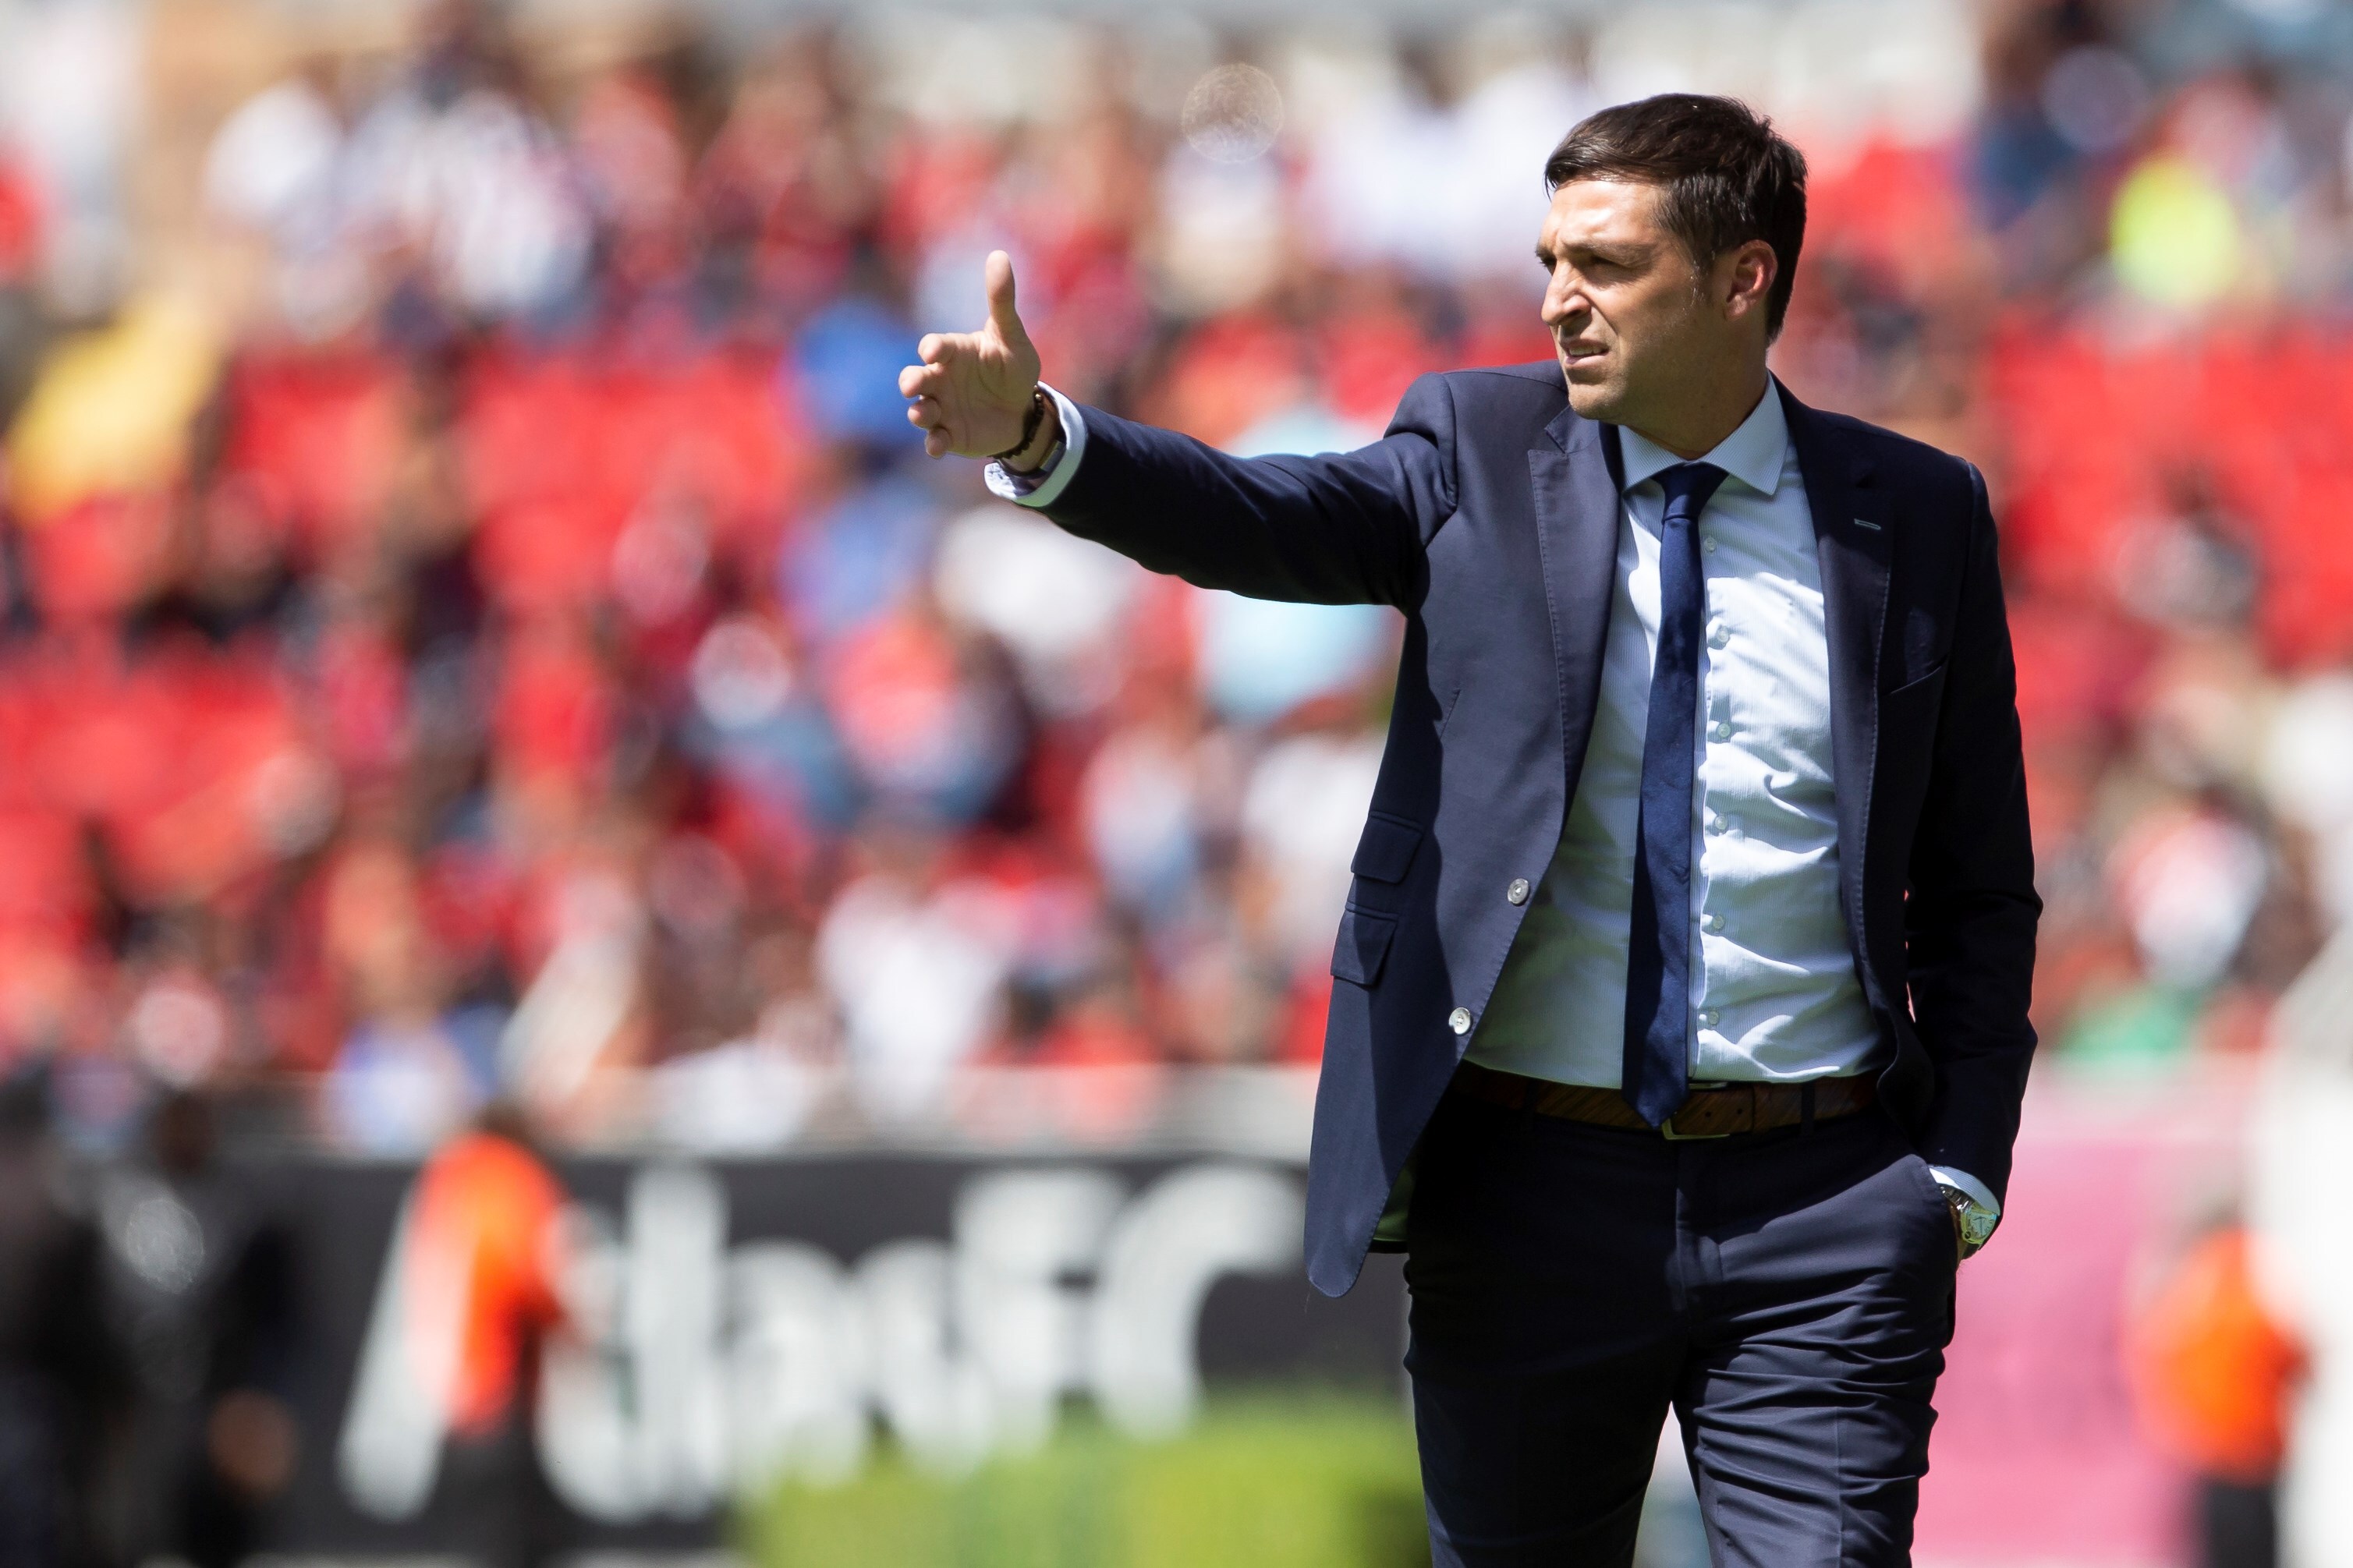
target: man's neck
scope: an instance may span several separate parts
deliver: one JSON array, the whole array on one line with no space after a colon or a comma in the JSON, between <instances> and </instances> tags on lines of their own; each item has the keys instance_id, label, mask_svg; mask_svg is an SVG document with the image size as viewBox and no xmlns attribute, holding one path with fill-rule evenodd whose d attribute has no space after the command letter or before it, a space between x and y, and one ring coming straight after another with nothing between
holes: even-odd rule
<instances>
[{"instance_id":1,"label":"man's neck","mask_svg":"<svg viewBox=\"0 0 2353 1568\"><path fill-rule=\"evenodd\" d=\"M1711 397L1704 393L1678 409L1673 421L1659 420L1659 429L1630 422L1626 426L1685 462L1703 458L1732 435L1754 412L1770 388L1770 377L1761 361L1754 368L1753 374L1729 385L1723 395Z\"/></svg>"}]
</instances>

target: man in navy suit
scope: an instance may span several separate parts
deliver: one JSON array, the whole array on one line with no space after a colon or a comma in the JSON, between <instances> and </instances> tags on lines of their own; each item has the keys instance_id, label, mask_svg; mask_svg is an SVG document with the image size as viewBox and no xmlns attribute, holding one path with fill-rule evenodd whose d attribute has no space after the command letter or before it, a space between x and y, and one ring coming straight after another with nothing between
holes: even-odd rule
<instances>
[{"instance_id":1,"label":"man in navy suit","mask_svg":"<svg viewBox=\"0 0 2353 1568\"><path fill-rule=\"evenodd\" d=\"M927 336L900 384L931 453L990 457L990 487L1155 569L1261 598L1394 605L1407 619L1390 735L1340 925L1309 1181L1307 1267L1319 1289L1345 1291L1375 1246L1406 1251L1416 1416L1433 1552L1440 1564L1627 1563L1664 1412L1676 1409L1718 1564L1887 1564L1906 1562L1958 1265L1998 1221L2034 1037L2027 1015L2037 917L2011 658L1984 481L1965 460L1795 400L1767 370L1803 239L1804 161L1764 120L1731 100L1673 94L1600 111L1568 132L1544 171L1554 198L1537 244L1555 362L1422 377L1379 443L1349 454L1247 460L1070 402L1040 384L1003 254L989 258L990 322L977 333Z\"/></svg>"}]
</instances>

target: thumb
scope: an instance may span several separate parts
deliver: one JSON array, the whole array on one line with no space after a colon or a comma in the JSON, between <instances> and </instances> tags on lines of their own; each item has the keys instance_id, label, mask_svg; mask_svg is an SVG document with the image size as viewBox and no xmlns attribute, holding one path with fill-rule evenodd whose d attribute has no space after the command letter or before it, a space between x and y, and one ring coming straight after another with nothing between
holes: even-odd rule
<instances>
[{"instance_id":1,"label":"thumb","mask_svg":"<svg viewBox=\"0 0 2353 1568\"><path fill-rule=\"evenodd\" d=\"M1016 288L1011 257L1001 249L991 252L986 260L984 273L991 325L1008 344L1026 342L1026 332L1016 311L1015 298Z\"/></svg>"}]
</instances>

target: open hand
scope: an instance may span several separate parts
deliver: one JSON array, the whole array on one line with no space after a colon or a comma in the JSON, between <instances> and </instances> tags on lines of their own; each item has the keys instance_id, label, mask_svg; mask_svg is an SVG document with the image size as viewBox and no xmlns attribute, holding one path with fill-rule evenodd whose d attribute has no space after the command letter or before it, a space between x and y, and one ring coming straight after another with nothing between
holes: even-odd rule
<instances>
[{"instance_id":1,"label":"open hand","mask_svg":"<svg viewBox=\"0 0 2353 1568\"><path fill-rule=\"evenodd\" d=\"M989 318L976 332L925 334L917 347L923 363L903 368L898 380L902 395L914 400L908 408L909 421L925 431L926 454L989 457L1018 443L1039 379L1041 362L1015 310L1015 286L1010 256L1000 250L990 253L984 264Z\"/></svg>"}]
</instances>

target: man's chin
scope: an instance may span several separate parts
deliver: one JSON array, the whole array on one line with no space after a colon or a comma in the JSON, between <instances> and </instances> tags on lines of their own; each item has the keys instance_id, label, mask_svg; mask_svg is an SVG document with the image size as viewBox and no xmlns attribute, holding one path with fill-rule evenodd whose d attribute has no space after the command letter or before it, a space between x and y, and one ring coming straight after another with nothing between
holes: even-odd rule
<instances>
[{"instance_id":1,"label":"man's chin","mask_svg":"<svg viewBox=\"0 0 2353 1568\"><path fill-rule=\"evenodd\" d=\"M1619 423L1618 412L1622 402L1622 390L1613 380L1582 379L1573 371L1565 368L1567 398L1572 409L1583 418L1611 423Z\"/></svg>"}]
</instances>

